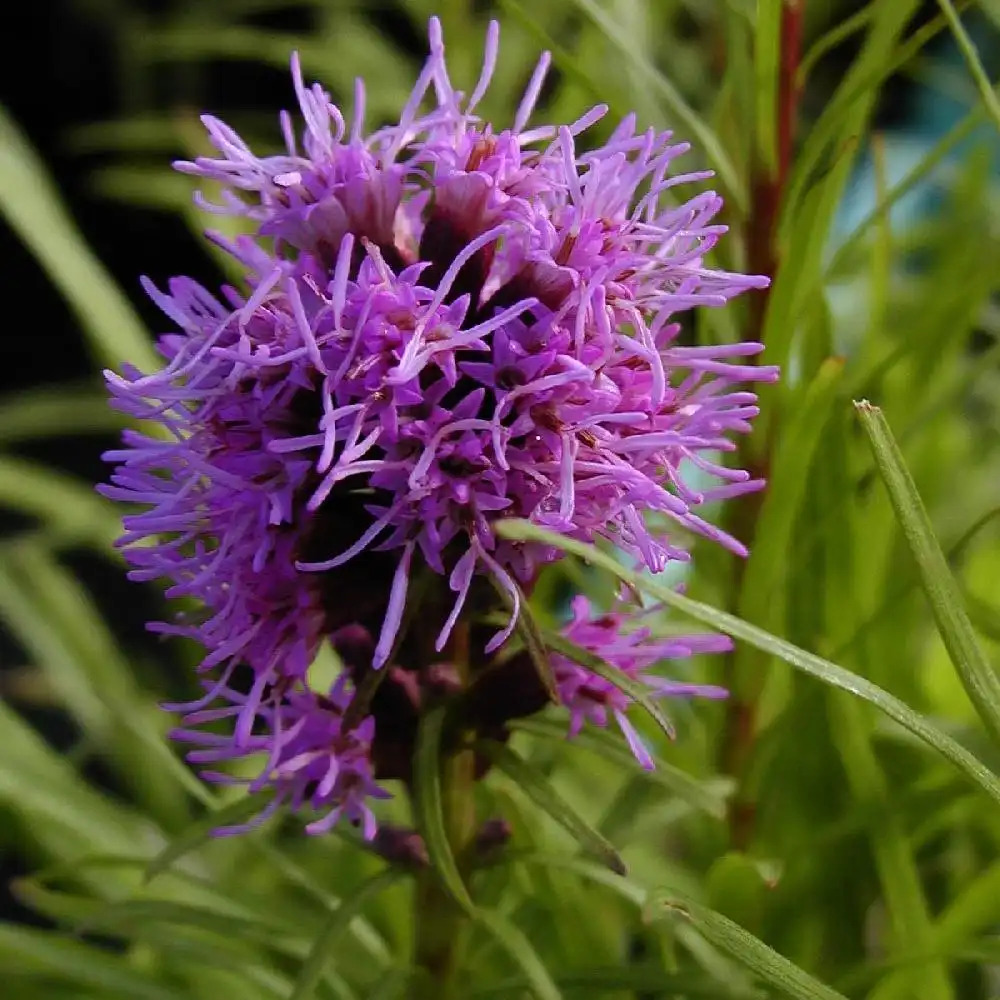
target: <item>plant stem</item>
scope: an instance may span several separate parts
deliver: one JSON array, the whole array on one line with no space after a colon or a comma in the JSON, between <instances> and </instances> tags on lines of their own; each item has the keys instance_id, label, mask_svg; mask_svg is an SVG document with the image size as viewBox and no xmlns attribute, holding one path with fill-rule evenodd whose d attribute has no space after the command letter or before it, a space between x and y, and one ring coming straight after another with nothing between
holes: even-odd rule
<instances>
[{"instance_id":1,"label":"plant stem","mask_svg":"<svg viewBox=\"0 0 1000 1000\"><path fill-rule=\"evenodd\" d=\"M468 926L468 916L451 896L432 867L418 873L414 898L415 965L423 972L412 979L411 1000L457 1000L461 995L456 982L460 956ZM463 747L466 741L459 739L454 742L458 748L443 758L441 763L442 805L449 844L464 880L468 872L476 831L475 794L475 753ZM467 624L456 625L450 651L452 659L464 688L470 681L468 653L469 637Z\"/></svg>"}]
</instances>

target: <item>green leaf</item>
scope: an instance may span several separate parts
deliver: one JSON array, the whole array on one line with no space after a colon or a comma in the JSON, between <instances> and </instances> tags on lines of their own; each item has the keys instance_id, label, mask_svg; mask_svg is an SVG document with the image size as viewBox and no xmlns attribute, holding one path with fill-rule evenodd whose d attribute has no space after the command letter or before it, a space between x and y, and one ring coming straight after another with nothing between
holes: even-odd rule
<instances>
[{"instance_id":1,"label":"green leaf","mask_svg":"<svg viewBox=\"0 0 1000 1000\"><path fill-rule=\"evenodd\" d=\"M984 724L996 740L1000 743L1000 679L983 653L963 604L960 591L936 538L928 515L882 411L863 400L855 404L897 517L919 570L921 580L943 641L962 682Z\"/></svg>"},{"instance_id":2,"label":"green leaf","mask_svg":"<svg viewBox=\"0 0 1000 1000\"><path fill-rule=\"evenodd\" d=\"M992 84L972 41L962 24L955 7L950 0L937 0L939 4L977 87L984 105L996 125L1000 130L1000 105Z\"/></svg>"},{"instance_id":3,"label":"green leaf","mask_svg":"<svg viewBox=\"0 0 1000 1000\"><path fill-rule=\"evenodd\" d=\"M170 843L150 861L144 874L144 878L147 883L151 881L158 875L170 869L176 861L210 841L215 830L225 826L234 825L244 822L262 810L266 804L266 795L242 795L233 802L208 812L193 823Z\"/></svg>"},{"instance_id":4,"label":"green leaf","mask_svg":"<svg viewBox=\"0 0 1000 1000\"><path fill-rule=\"evenodd\" d=\"M655 767L650 771L637 767L635 758L625 741L603 730L585 729L571 739L572 746L588 750L621 765L650 783L657 784L693 807L717 819L723 819L726 814L726 800L732 791L733 783L729 777L717 776L702 780L652 754ZM542 717L514 720L510 728L555 741L563 745L567 744L566 726L560 722Z\"/></svg>"},{"instance_id":5,"label":"green leaf","mask_svg":"<svg viewBox=\"0 0 1000 1000\"><path fill-rule=\"evenodd\" d=\"M0 756L0 802L28 818L35 830L38 846L47 850L58 846L61 857L90 849L124 854L153 837L162 837L155 827L131 809L112 801L81 780L79 774L66 759L49 746L4 701L0 699L0 730L3 734L3 752Z\"/></svg>"},{"instance_id":6,"label":"green leaf","mask_svg":"<svg viewBox=\"0 0 1000 1000\"><path fill-rule=\"evenodd\" d=\"M628 696L645 710L661 730L671 739L675 738L675 729L644 685L628 676L619 669L586 649L572 642L556 632L546 631L545 642L548 647L591 671L606 680Z\"/></svg>"},{"instance_id":7,"label":"green leaf","mask_svg":"<svg viewBox=\"0 0 1000 1000\"><path fill-rule=\"evenodd\" d=\"M778 76L781 53L781 32L782 10L785 0L757 0L754 40L754 59L756 110L755 121L759 152L763 164L768 173L773 174L777 164L776 113L778 90Z\"/></svg>"},{"instance_id":8,"label":"green leaf","mask_svg":"<svg viewBox=\"0 0 1000 1000\"><path fill-rule=\"evenodd\" d=\"M807 80L812 70L826 54L837 48L851 35L864 28L873 15L875 9L880 0L871 0L865 6L835 25L812 43L800 61L797 74L800 87Z\"/></svg>"},{"instance_id":9,"label":"green leaf","mask_svg":"<svg viewBox=\"0 0 1000 1000\"><path fill-rule=\"evenodd\" d=\"M529 939L517 926L495 911L477 910L474 915L476 923L485 929L500 945L524 973L528 989L537 1000L561 1000L562 994Z\"/></svg>"},{"instance_id":10,"label":"green leaf","mask_svg":"<svg viewBox=\"0 0 1000 1000\"><path fill-rule=\"evenodd\" d=\"M620 876L612 872L605 866L582 856L561 853L557 854L537 851L517 852L511 851L498 857L496 865L506 867L517 864L522 864L547 869L564 869L590 882L604 887L636 909L641 909L648 900L648 891L633 879Z\"/></svg>"},{"instance_id":11,"label":"green leaf","mask_svg":"<svg viewBox=\"0 0 1000 1000\"><path fill-rule=\"evenodd\" d=\"M492 763L512 780L542 809L573 836L586 851L592 854L619 875L627 875L627 868L613 845L590 825L566 802L548 779L513 750L501 744L490 741L482 741L476 745Z\"/></svg>"},{"instance_id":12,"label":"green leaf","mask_svg":"<svg viewBox=\"0 0 1000 1000\"><path fill-rule=\"evenodd\" d=\"M647 920L668 915L677 915L690 921L708 941L734 958L784 995L795 1000L847 1000L844 996L814 978L734 922L672 889L653 896L647 905Z\"/></svg>"},{"instance_id":13,"label":"green leaf","mask_svg":"<svg viewBox=\"0 0 1000 1000\"><path fill-rule=\"evenodd\" d=\"M519 602L519 610L516 627L535 668L536 673L552 703L559 704L560 700L550 659L541 630L534 616L527 598L518 586Z\"/></svg>"},{"instance_id":14,"label":"green leaf","mask_svg":"<svg viewBox=\"0 0 1000 1000\"><path fill-rule=\"evenodd\" d=\"M454 900L466 911L472 913L474 906L457 865L447 833L442 790L442 778L441 743L446 711L444 707L436 707L425 713L420 722L414 759L414 787L413 806L418 828L424 841L431 864Z\"/></svg>"},{"instance_id":15,"label":"green leaf","mask_svg":"<svg viewBox=\"0 0 1000 1000\"><path fill-rule=\"evenodd\" d=\"M744 997L748 1000L760 1000L759 991L750 992L718 981L706 975L667 972L661 966L649 965L598 966L575 969L555 975L554 979L560 989L574 997L593 997L602 1000L621 994L667 998L682 997L686 1000L727 1000ZM469 996L471 1000L510 1000L529 987L525 977L504 979L499 983L474 989Z\"/></svg>"},{"instance_id":16,"label":"green leaf","mask_svg":"<svg viewBox=\"0 0 1000 1000\"><path fill-rule=\"evenodd\" d=\"M3 454L0 458L0 504L41 522L43 535L61 545L85 544L106 555L113 555L112 543L120 533L121 525L112 505L95 494L90 483L30 460Z\"/></svg>"},{"instance_id":17,"label":"green leaf","mask_svg":"<svg viewBox=\"0 0 1000 1000\"><path fill-rule=\"evenodd\" d=\"M311 1000L327 966L333 956L334 949L340 938L348 929L352 920L361 910L368 901L393 884L402 876L401 872L391 870L380 872L352 891L350 898L343 901L332 913L310 948L288 1000Z\"/></svg>"},{"instance_id":18,"label":"green leaf","mask_svg":"<svg viewBox=\"0 0 1000 1000\"><path fill-rule=\"evenodd\" d=\"M829 686L847 691L870 703L933 748L1000 803L1000 778L960 744L894 696L863 678L829 661L729 614L684 596L642 574L627 569L610 556L598 549L522 520L511 520L500 523L497 530L501 536L514 541L535 541L561 549L606 570L638 590L646 592L663 603L725 634L748 643L789 663L802 672L820 680Z\"/></svg>"},{"instance_id":19,"label":"green leaf","mask_svg":"<svg viewBox=\"0 0 1000 1000\"><path fill-rule=\"evenodd\" d=\"M0 924L0 971L9 983L9 977L29 976L42 982L68 982L78 987L99 989L101 998L129 1000L191 1000L189 995L161 983L131 966L125 956L115 955L86 944L51 932Z\"/></svg>"},{"instance_id":20,"label":"green leaf","mask_svg":"<svg viewBox=\"0 0 1000 1000\"><path fill-rule=\"evenodd\" d=\"M129 303L82 238L63 207L59 192L39 158L6 110L0 105L0 210L16 233L34 255L75 312L88 338L91 350L98 361L118 368L125 360L144 370L154 370L161 367L149 336Z\"/></svg>"},{"instance_id":21,"label":"green leaf","mask_svg":"<svg viewBox=\"0 0 1000 1000\"><path fill-rule=\"evenodd\" d=\"M765 897L768 887L762 865L743 853L736 851L730 851L718 858L709 869L706 879L706 889L709 906L742 925L756 929L760 924L765 905Z\"/></svg>"},{"instance_id":22,"label":"green leaf","mask_svg":"<svg viewBox=\"0 0 1000 1000\"><path fill-rule=\"evenodd\" d=\"M863 706L856 701L830 695L829 706L833 736L841 756L849 785L856 800L863 806L876 807L877 811L869 824L869 840L882 886L897 952L918 952L930 950L932 933L928 902L925 896L918 867L899 814L890 808L887 782L873 749ZM886 982L873 992L871 1000L887 1000L891 997L901 1000L914 995L918 987L925 1000L950 1000L952 995L946 969L938 964L919 969L919 980L912 976L900 978L893 988Z\"/></svg>"},{"instance_id":23,"label":"green leaf","mask_svg":"<svg viewBox=\"0 0 1000 1000\"><path fill-rule=\"evenodd\" d=\"M740 590L739 613L744 619L777 628L783 625L785 597L781 584L787 572L797 518L806 498L808 481L803 473L811 464L839 394L844 367L842 358L825 359L801 396L796 398L796 420L787 428L775 453L767 492L758 518L753 547L746 565Z\"/></svg>"},{"instance_id":24,"label":"green leaf","mask_svg":"<svg viewBox=\"0 0 1000 1000\"><path fill-rule=\"evenodd\" d=\"M7 446L46 437L65 437L89 434L106 434L119 431L126 423L125 416L111 408L105 395L96 391L93 385L89 384L62 384L51 386L35 386L28 390L7 395L0 400L0 445Z\"/></svg>"},{"instance_id":25,"label":"green leaf","mask_svg":"<svg viewBox=\"0 0 1000 1000\"><path fill-rule=\"evenodd\" d=\"M745 191L738 172L718 137L706 122L686 101L674 84L644 57L636 54L634 44L611 13L595 0L573 0L599 28L606 38L620 51L623 58L628 60L630 66L662 100L666 109L689 130L691 135L705 153L735 205L740 208L746 200Z\"/></svg>"},{"instance_id":26,"label":"green leaf","mask_svg":"<svg viewBox=\"0 0 1000 1000\"><path fill-rule=\"evenodd\" d=\"M157 725L162 716L135 686L134 672L88 594L77 579L39 545L29 541L11 546L0 572L0 613L44 672L69 709L96 744L109 747L119 767L143 801L166 814L183 817L182 789L209 805L215 802L215 796L171 750Z\"/></svg>"}]
</instances>

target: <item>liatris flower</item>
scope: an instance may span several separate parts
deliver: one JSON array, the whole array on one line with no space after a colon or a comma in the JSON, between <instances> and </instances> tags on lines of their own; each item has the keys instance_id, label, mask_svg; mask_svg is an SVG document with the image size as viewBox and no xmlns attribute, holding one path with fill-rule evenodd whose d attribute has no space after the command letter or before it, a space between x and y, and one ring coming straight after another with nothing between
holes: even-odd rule
<instances>
[{"instance_id":1,"label":"liatris flower","mask_svg":"<svg viewBox=\"0 0 1000 1000\"><path fill-rule=\"evenodd\" d=\"M512 633L523 594L558 550L500 540L494 528L503 517L527 518L585 542L605 537L653 573L687 554L677 539L651 530L644 515L653 510L742 554L742 545L698 516L701 504L757 489L763 484L716 461L758 411L745 383L776 378L777 371L746 362L762 345L679 346L677 315L698 305L715 306L767 280L710 270L703 261L725 228L712 223L722 201L710 191L678 203L673 189L709 174L670 172L687 146L625 118L603 146L579 153L577 138L607 113L601 105L564 127L527 127L549 62L540 60L509 130L497 132L473 114L489 84L498 51L498 26L489 27L483 72L468 100L449 81L438 21L433 19L429 58L397 124L364 134L364 87L358 83L351 127L318 84L306 89L296 59L291 68L305 127L300 150L289 116L281 116L287 153L260 158L224 123L205 117L209 137L220 154L178 167L226 186L221 210L249 217L257 234L231 242L211 236L246 268L247 292L226 287L218 298L186 277L172 280L166 293L145 287L179 331L161 337L162 372L107 375L117 405L136 418L161 424L165 436L128 432L108 496L148 508L126 518L122 543L136 579L168 578L168 596L194 599L205 613L156 628L201 642L206 695L189 706L184 740L202 723L232 719L232 735L205 734L210 760L263 752L269 759L254 787L274 786L280 800L313 804L371 825L357 796L374 788L361 760L390 759L380 748L394 741L375 701L355 732L341 722L352 682L324 700L309 691L307 672L323 639L354 628L371 647L350 676L382 669L393 678L381 699L417 713L429 666L459 656L474 677ZM633 673L675 649L653 642L642 655L624 638L603 653ZM496 586L513 609L505 628L480 642L478 621L497 604ZM566 669L560 687L577 721L586 684ZM420 621L405 619L415 579L419 583ZM620 721L626 704L602 689L601 700ZM687 484L688 469L719 481L706 490Z\"/></svg>"}]
</instances>

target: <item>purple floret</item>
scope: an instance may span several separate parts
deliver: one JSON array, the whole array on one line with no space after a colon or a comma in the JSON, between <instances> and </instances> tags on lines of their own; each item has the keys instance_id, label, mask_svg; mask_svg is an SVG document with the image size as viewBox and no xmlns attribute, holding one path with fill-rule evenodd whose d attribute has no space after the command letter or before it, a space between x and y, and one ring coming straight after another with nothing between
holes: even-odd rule
<instances>
[{"instance_id":1,"label":"purple floret","mask_svg":"<svg viewBox=\"0 0 1000 1000\"><path fill-rule=\"evenodd\" d=\"M727 690L716 686L685 683L651 674L651 667L665 660L686 659L696 654L726 652L732 648L731 640L723 635L703 634L654 637L648 627L637 625L640 616L630 609L594 615L587 597L577 596L572 603L572 618L563 631L565 638L615 667L632 680L641 681L655 698L684 697L726 698ZM653 769L653 761L639 734L625 715L632 699L606 679L560 654L552 654L552 665L560 700L570 711L570 737L576 736L587 722L602 728L615 721L641 766Z\"/></svg>"}]
</instances>

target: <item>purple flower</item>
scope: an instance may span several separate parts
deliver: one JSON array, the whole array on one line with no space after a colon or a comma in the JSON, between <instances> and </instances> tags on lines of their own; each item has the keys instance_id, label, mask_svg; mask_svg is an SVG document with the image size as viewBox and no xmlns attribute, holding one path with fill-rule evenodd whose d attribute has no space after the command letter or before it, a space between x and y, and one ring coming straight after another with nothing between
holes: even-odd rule
<instances>
[{"instance_id":1,"label":"purple flower","mask_svg":"<svg viewBox=\"0 0 1000 1000\"><path fill-rule=\"evenodd\" d=\"M628 610L611 612L593 618L590 602L581 595L572 601L572 619L563 630L564 637L615 667L632 680L641 681L655 697L697 696L711 698L726 698L727 690L715 686L684 683L650 674L650 669L660 661L686 658L699 653L726 652L732 648L731 639L715 633L654 638L647 627L634 627L640 616ZM604 728L614 719L640 764L647 769L653 769L653 761L641 738L625 714L632 699L604 678L560 654L553 654L552 662L559 698L570 711L570 737L576 736L587 722Z\"/></svg>"},{"instance_id":2,"label":"purple flower","mask_svg":"<svg viewBox=\"0 0 1000 1000\"><path fill-rule=\"evenodd\" d=\"M342 816L361 826L366 840L374 837L377 823L367 800L385 798L389 795L375 783L371 758L375 721L370 717L352 729L344 727L343 716L350 699L350 684L343 674L325 696L301 688L282 697L277 691L256 710L266 728L264 735L251 734L240 740L191 728L238 717L247 696L229 688L217 692L233 703L225 707L190 712L184 719L184 727L173 731L174 740L202 745L187 756L192 763L209 764L258 755L265 761L258 778L244 782L252 793L269 788L274 793L266 807L248 824L216 831L220 834L239 833L255 827L275 813L284 804L297 811L307 804L314 810L326 810L325 814L305 827L308 833L322 833L331 829ZM224 773L207 771L208 779L230 784L240 781Z\"/></svg>"},{"instance_id":3,"label":"purple flower","mask_svg":"<svg viewBox=\"0 0 1000 1000\"><path fill-rule=\"evenodd\" d=\"M468 651L474 673L512 633L521 597L558 550L497 538L500 518L527 518L583 541L606 538L654 573L687 554L679 538L651 529L645 514L659 510L683 528L743 553L742 544L698 516L700 505L763 485L717 460L758 411L748 383L776 379L777 370L750 363L760 343L681 347L677 316L696 306L718 306L767 279L711 270L703 260L725 229L713 222L722 200L710 190L681 203L673 189L710 174L672 172L687 147L626 117L599 148L578 151L578 138L607 113L600 105L569 125L528 127L549 61L542 57L509 129L498 132L474 115L497 60L498 28L490 25L481 77L468 99L450 84L437 19L430 26L431 53L397 124L364 133L364 85L357 85L351 125L318 84L306 89L296 59L291 68L305 128L299 142L288 115L281 116L286 152L260 158L223 122L203 119L219 156L177 166L226 186L220 210L252 219L257 234L233 242L208 234L246 269L246 288L213 295L187 277L147 290L176 328L160 339L164 369L107 376L117 406L163 433L128 432L106 495L145 508L125 518L124 548L134 580L168 579L168 596L192 599L203 612L156 628L201 642L206 696L187 707L191 724L231 718L230 754L269 753L265 781L296 807L306 802L369 824L355 796L374 787L358 764L349 795L333 775L340 760L359 762L362 746L393 738L370 716L348 741L332 709L309 690L306 673L322 641L345 626L359 626L375 640L366 668L418 672L451 656L456 626L496 607L495 583L514 608L506 627ZM421 628L407 630L404 613L414 579L421 580ZM691 470L718 482L705 490L688 484ZM329 736L326 762L312 742ZM249 667L246 694L235 678Z\"/></svg>"}]
</instances>

